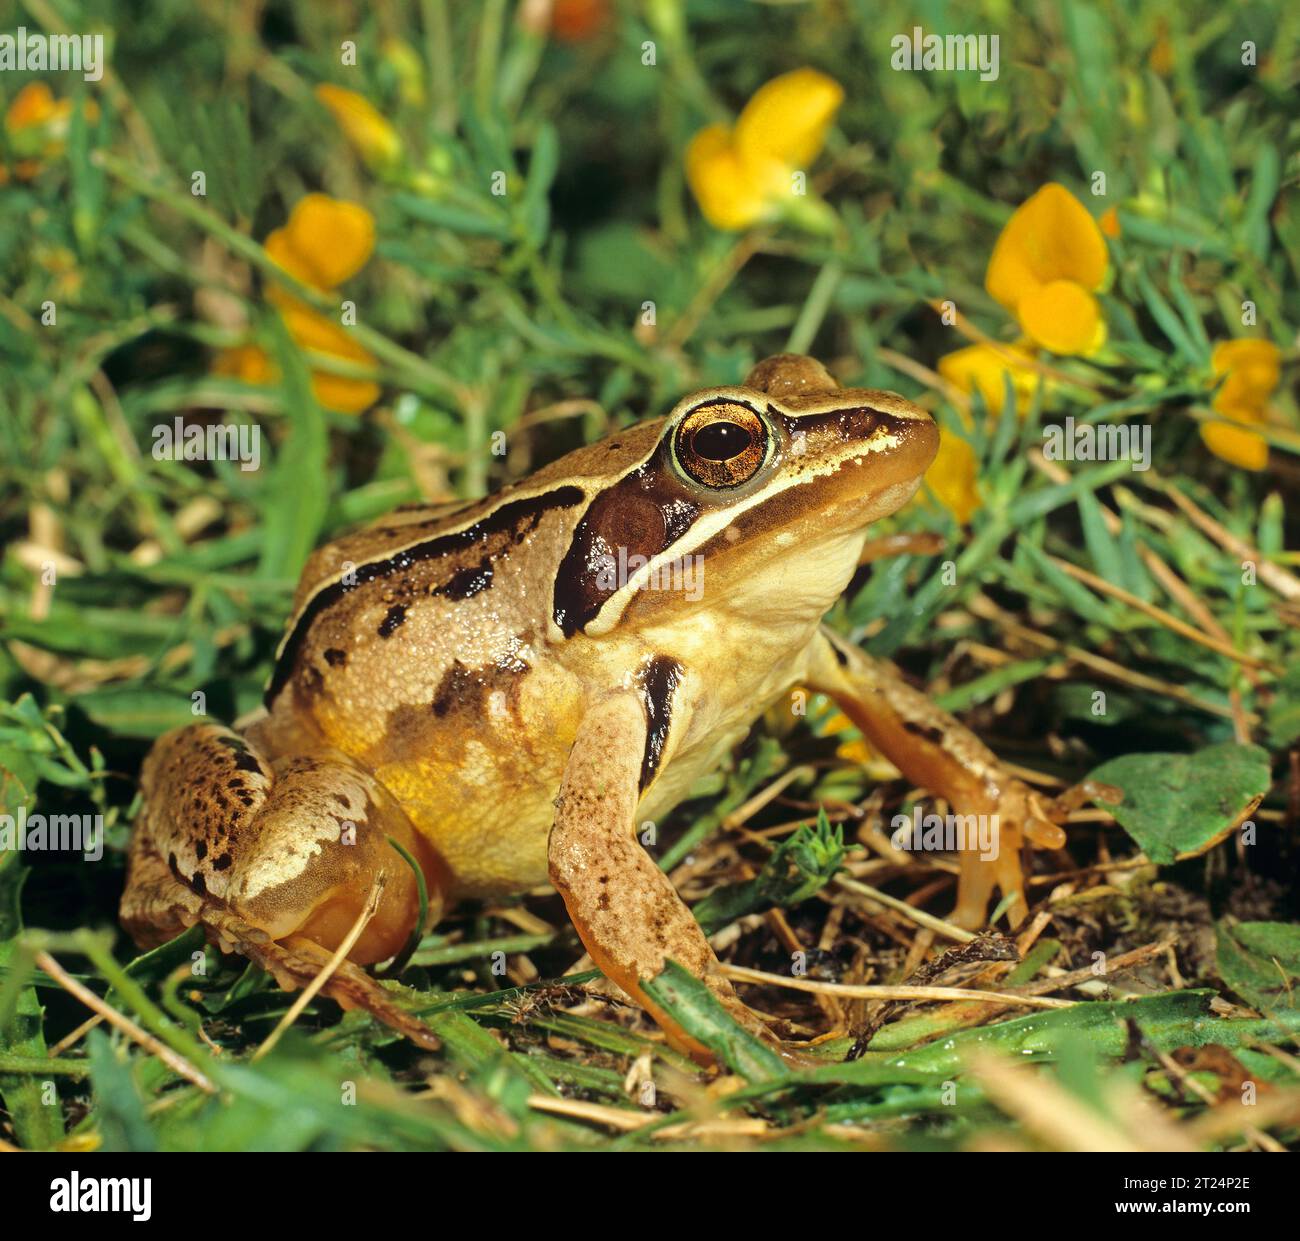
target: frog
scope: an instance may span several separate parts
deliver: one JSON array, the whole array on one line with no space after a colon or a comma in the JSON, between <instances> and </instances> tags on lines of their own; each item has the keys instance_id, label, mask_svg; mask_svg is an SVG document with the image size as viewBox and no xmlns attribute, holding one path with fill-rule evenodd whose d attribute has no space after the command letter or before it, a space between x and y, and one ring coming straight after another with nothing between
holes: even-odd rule
<instances>
[{"instance_id":1,"label":"frog","mask_svg":"<svg viewBox=\"0 0 1300 1241\"><path fill-rule=\"evenodd\" d=\"M962 853L954 922L978 927L996 889L1014 926L1027 914L1021 847L1059 848L1080 787L1054 798L1027 785L953 715L939 708L899 670L824 623L857 570L873 526L914 497L940 443L935 419L894 391L841 386L816 358L784 353L759 361L740 384L694 391L669 411L587 444L481 500L406 507L318 548L306 562L260 710L234 727L199 721L159 737L146 757L119 918L131 937L148 949L200 924L216 946L249 957L288 989L318 984L344 1007L361 1007L426 1048L438 1039L368 968L393 959L461 900L501 900L551 884L594 966L656 1021L671 1046L706 1065L713 1055L645 989L673 961L700 981L741 1027L771 1044L786 1044L740 997L692 914L644 842L643 824L658 824L737 748L763 713L796 691L824 693L907 779L964 814L996 815L1002 844L995 861Z\"/></svg>"}]
</instances>

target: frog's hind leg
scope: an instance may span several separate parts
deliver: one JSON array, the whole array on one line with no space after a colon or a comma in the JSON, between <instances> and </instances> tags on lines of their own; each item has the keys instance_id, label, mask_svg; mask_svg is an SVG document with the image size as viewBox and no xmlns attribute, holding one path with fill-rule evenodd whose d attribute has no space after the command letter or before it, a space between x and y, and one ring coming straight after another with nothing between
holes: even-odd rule
<instances>
[{"instance_id":1,"label":"frog's hind leg","mask_svg":"<svg viewBox=\"0 0 1300 1241\"><path fill-rule=\"evenodd\" d=\"M363 915L375 884L382 886L382 898L323 990L348 1007L363 1006L405 1034L431 1036L412 1018L403 1019L391 996L357 966L395 956L418 928L419 884L411 865L391 843L396 840L421 869L428 898L428 926L438 917L447 885L445 869L383 787L343 755L330 751L273 759L229 729L203 723L162 736L146 759L142 777L144 807L136 826L121 909L122 924L142 946L154 946L199 921L225 949L239 951L270 970L284 986L303 986L315 978Z\"/></svg>"},{"instance_id":2,"label":"frog's hind leg","mask_svg":"<svg viewBox=\"0 0 1300 1241\"><path fill-rule=\"evenodd\" d=\"M994 886L1009 898L1008 917L1014 927L1028 914L1020 855L1023 842L1057 850L1065 844L1064 822L1069 812L1103 789L1085 781L1055 800L1040 794L1009 773L998 757L959 721L906 682L892 663L872 657L824 627L813 645L809 680L812 688L830 695L870 742L912 781L945 798L959 817L983 819L993 829L994 856L986 859L975 848L961 850L957 906L951 920L969 929L983 925Z\"/></svg>"}]
</instances>

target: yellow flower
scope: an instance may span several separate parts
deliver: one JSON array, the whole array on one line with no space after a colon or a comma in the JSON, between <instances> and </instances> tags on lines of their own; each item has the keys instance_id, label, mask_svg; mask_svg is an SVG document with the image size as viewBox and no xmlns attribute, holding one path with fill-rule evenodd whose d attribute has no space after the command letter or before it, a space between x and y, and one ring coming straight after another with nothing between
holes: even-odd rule
<instances>
[{"instance_id":1,"label":"yellow flower","mask_svg":"<svg viewBox=\"0 0 1300 1241\"><path fill-rule=\"evenodd\" d=\"M767 197L758 181L747 174L733 145L731 132L725 125L710 126L696 134L688 146L685 158L686 176L703 214L716 228L731 231L743 230L764 216L768 208Z\"/></svg>"},{"instance_id":2,"label":"yellow flower","mask_svg":"<svg viewBox=\"0 0 1300 1241\"><path fill-rule=\"evenodd\" d=\"M1049 182L1015 211L997 240L986 274L985 284L990 295L1010 311L1033 342L1057 353L1087 353L1099 348L1105 338L1105 325L1093 293L1100 287L1107 273L1108 256L1101 230L1083 205L1063 186Z\"/></svg>"},{"instance_id":3,"label":"yellow flower","mask_svg":"<svg viewBox=\"0 0 1300 1241\"><path fill-rule=\"evenodd\" d=\"M840 737L850 733L836 747L836 756L847 763L864 768L871 778L881 780L898 779L899 771L864 738L850 719L836 708L815 726L816 735L823 737Z\"/></svg>"},{"instance_id":4,"label":"yellow flower","mask_svg":"<svg viewBox=\"0 0 1300 1241\"><path fill-rule=\"evenodd\" d=\"M804 170L817 156L844 95L841 85L812 68L802 68L777 77L760 88L748 102L732 128L716 123L695 134L685 152L686 178L706 218L719 229L739 231L761 221L775 218L795 205L794 173Z\"/></svg>"},{"instance_id":5,"label":"yellow flower","mask_svg":"<svg viewBox=\"0 0 1300 1241\"><path fill-rule=\"evenodd\" d=\"M377 360L363 347L355 341L346 329L300 303L281 305L280 314L292 338L304 351L332 356L364 366L374 366ZM312 388L316 399L324 408L344 413L361 413L379 400L380 388L376 382L316 371L312 371Z\"/></svg>"},{"instance_id":6,"label":"yellow flower","mask_svg":"<svg viewBox=\"0 0 1300 1241\"><path fill-rule=\"evenodd\" d=\"M268 385L278 380L278 373L265 351L257 345L247 344L221 350L213 366L213 372L218 375L231 377L251 385Z\"/></svg>"},{"instance_id":7,"label":"yellow flower","mask_svg":"<svg viewBox=\"0 0 1300 1241\"><path fill-rule=\"evenodd\" d=\"M947 429L941 429L939 449L923 479L942 505L948 509L960 525L967 525L980 505L977 464L974 451L968 442Z\"/></svg>"},{"instance_id":8,"label":"yellow flower","mask_svg":"<svg viewBox=\"0 0 1300 1241\"><path fill-rule=\"evenodd\" d=\"M286 224L269 235L262 246L276 264L306 284L327 292L348 279L364 266L373 251L375 237L374 220L365 207L319 194L308 194L295 205ZM267 285L267 298L276 306L291 337L305 352L327 355L370 368L377 360L343 328L276 285ZM379 384L312 369L312 390L321 407L343 413L361 413L380 398ZM214 365L214 371L253 384L273 383L279 375L264 350L254 344L221 351Z\"/></svg>"},{"instance_id":9,"label":"yellow flower","mask_svg":"<svg viewBox=\"0 0 1300 1241\"><path fill-rule=\"evenodd\" d=\"M299 303L280 311L292 338L306 351L337 356L356 363L373 364L375 360L369 353L350 339L345 331ZM380 391L376 383L312 370L311 385L316 400L325 409L348 414L362 413L379 399ZM234 378L251 385L268 386L279 382L279 371L264 349L253 343L221 350L213 365L213 374Z\"/></svg>"},{"instance_id":10,"label":"yellow flower","mask_svg":"<svg viewBox=\"0 0 1300 1241\"><path fill-rule=\"evenodd\" d=\"M1232 421L1213 421L1200 424L1200 434L1207 447L1219 457L1242 468L1259 471L1267 467L1268 441L1247 426L1263 424L1267 415L1267 404L1280 379L1280 352L1272 342L1258 339L1238 339L1215 344L1211 361L1214 375L1226 377L1213 399L1212 408Z\"/></svg>"},{"instance_id":11,"label":"yellow flower","mask_svg":"<svg viewBox=\"0 0 1300 1241\"><path fill-rule=\"evenodd\" d=\"M802 68L771 79L755 93L740 114L734 129L735 145L748 165L770 161L795 169L803 168L814 160L823 147L827 132L844 98L843 88L833 79L811 68Z\"/></svg>"},{"instance_id":12,"label":"yellow flower","mask_svg":"<svg viewBox=\"0 0 1300 1241\"><path fill-rule=\"evenodd\" d=\"M345 282L365 265L373 251L375 239L374 220L370 213L360 205L313 192L305 196L295 205L285 226L269 235L263 245L270 258L290 274L319 289L331 289Z\"/></svg>"},{"instance_id":13,"label":"yellow flower","mask_svg":"<svg viewBox=\"0 0 1300 1241\"><path fill-rule=\"evenodd\" d=\"M1033 358L1019 345L993 345L981 343L966 347L944 356L938 361L938 371L950 383L967 394L979 392L988 411L996 415L1001 411L1004 400L1004 375L1011 378L1017 413L1023 417L1027 411L1038 383L1038 374L1032 367Z\"/></svg>"},{"instance_id":14,"label":"yellow flower","mask_svg":"<svg viewBox=\"0 0 1300 1241\"><path fill-rule=\"evenodd\" d=\"M356 92L330 84L319 84L314 92L318 100L331 112L347 139L370 166L379 169L390 167L399 161L402 151L400 138L392 125L366 98Z\"/></svg>"},{"instance_id":15,"label":"yellow flower","mask_svg":"<svg viewBox=\"0 0 1300 1241\"><path fill-rule=\"evenodd\" d=\"M59 156L64 149L74 103L70 98L56 99L48 85L43 82L31 82L17 94L5 112L4 125L17 153L28 158L18 159L14 165L14 175L20 180L29 180L40 171L43 161ZM99 117L98 104L92 99L86 99L85 118L92 123ZM9 179L4 175L0 183Z\"/></svg>"}]
</instances>

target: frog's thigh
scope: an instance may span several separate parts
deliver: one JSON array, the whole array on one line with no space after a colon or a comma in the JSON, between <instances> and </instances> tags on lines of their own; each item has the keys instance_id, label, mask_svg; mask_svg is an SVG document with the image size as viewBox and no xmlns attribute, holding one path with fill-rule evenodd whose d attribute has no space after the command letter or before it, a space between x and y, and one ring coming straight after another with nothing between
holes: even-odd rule
<instances>
[{"instance_id":1,"label":"frog's thigh","mask_svg":"<svg viewBox=\"0 0 1300 1241\"><path fill-rule=\"evenodd\" d=\"M382 960L401 949L418 919L418 886L411 868L388 841L395 838L422 865L434 917L440 908L441 874L433 856L396 803L374 779L342 755L331 752L270 759L238 734L217 725L194 725L160 737L146 760L142 776L144 806L136 831L120 917L128 930L141 944L159 943L198 919L216 925L203 910L219 906L276 941L295 934L332 950L343 940L365 905L376 879L383 877L383 899L348 956L361 963Z\"/></svg>"},{"instance_id":2,"label":"frog's thigh","mask_svg":"<svg viewBox=\"0 0 1300 1241\"><path fill-rule=\"evenodd\" d=\"M550 874L582 941L599 968L650 1013L675 1047L705 1062L712 1057L648 997L639 984L660 973L670 958L705 982L728 1010L750 1030L765 1035L765 1028L735 994L697 922L635 836L635 817L648 724L641 701L632 694L617 694L597 705L583 718L566 766L548 849Z\"/></svg>"},{"instance_id":3,"label":"frog's thigh","mask_svg":"<svg viewBox=\"0 0 1300 1241\"><path fill-rule=\"evenodd\" d=\"M1043 846L1059 847L1065 842L1062 830L1047 816L1052 812L1039 796L1008 773L994 754L966 727L906 682L892 663L874 658L825 629L814 642L809 679L812 687L831 696L867 739L913 782L948 800L957 815L997 815L998 857L985 862L975 850L963 850L954 922L969 927L983 925L993 885L1013 898L1007 914L1015 926L1027 915L1019 852L1024 834Z\"/></svg>"},{"instance_id":4,"label":"frog's thigh","mask_svg":"<svg viewBox=\"0 0 1300 1241\"><path fill-rule=\"evenodd\" d=\"M200 920L203 903L201 898L174 877L156 850L143 824L138 824L132 838L128 858L127 881L120 903L119 920L135 942L143 948L150 949L169 941Z\"/></svg>"}]
</instances>

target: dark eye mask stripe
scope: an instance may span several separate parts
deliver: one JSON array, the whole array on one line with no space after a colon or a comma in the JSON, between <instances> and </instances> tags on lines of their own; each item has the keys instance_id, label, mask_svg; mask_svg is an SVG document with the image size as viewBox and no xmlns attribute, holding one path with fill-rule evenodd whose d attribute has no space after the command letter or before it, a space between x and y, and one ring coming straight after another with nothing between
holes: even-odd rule
<instances>
[{"instance_id":1,"label":"dark eye mask stripe","mask_svg":"<svg viewBox=\"0 0 1300 1241\"><path fill-rule=\"evenodd\" d=\"M799 416L785 415L769 405L768 416L783 426L791 438L801 433L811 439L845 442L866 439L881 424L897 429L905 420L869 407L857 407Z\"/></svg>"},{"instance_id":2,"label":"dark eye mask stripe","mask_svg":"<svg viewBox=\"0 0 1300 1241\"><path fill-rule=\"evenodd\" d=\"M701 512L701 505L691 497L667 466L667 447L663 443L648 462L596 497L578 524L572 541L558 567L553 592L553 618L567 639L596 619L605 603L624 583L614 571L620 562L620 551L649 560L667 549L688 531Z\"/></svg>"},{"instance_id":3,"label":"dark eye mask stripe","mask_svg":"<svg viewBox=\"0 0 1300 1241\"><path fill-rule=\"evenodd\" d=\"M492 535L517 530L523 527L534 528L545 514L553 510L573 507L581 502L585 493L577 486L562 486L553 491L504 504L478 522L462 530L416 544L384 559L357 565L352 584L346 586L341 579L318 591L303 610L284 645L263 701L269 706L290 678L307 634L315 621L327 610L350 592L367 583L404 572L417 563L438 559L485 541ZM438 589L454 594L455 579Z\"/></svg>"}]
</instances>

